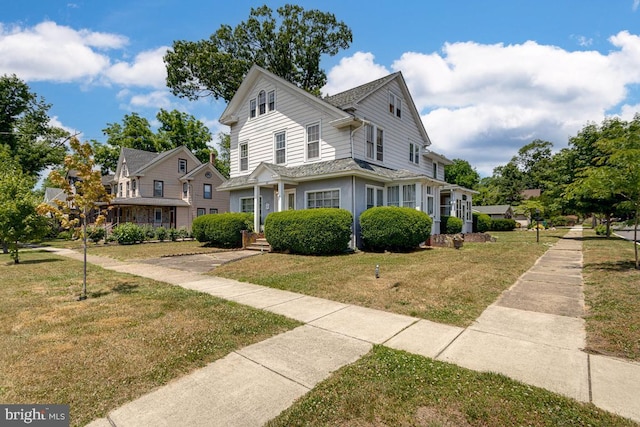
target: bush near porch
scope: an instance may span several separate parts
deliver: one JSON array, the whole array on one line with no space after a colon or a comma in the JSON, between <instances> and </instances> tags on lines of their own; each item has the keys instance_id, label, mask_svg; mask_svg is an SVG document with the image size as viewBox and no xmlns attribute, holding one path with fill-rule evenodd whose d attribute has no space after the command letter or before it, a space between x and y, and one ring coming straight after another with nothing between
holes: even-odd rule
<instances>
[{"instance_id":1,"label":"bush near porch","mask_svg":"<svg viewBox=\"0 0 640 427\"><path fill-rule=\"evenodd\" d=\"M344 209L328 208L318 208L320 209L293 210L270 213L266 218L264 228L265 236L273 251L280 252L287 252L305 255L324 255L341 253L348 249L348 244L351 238L353 217L350 212Z\"/></svg>"},{"instance_id":2,"label":"bush near porch","mask_svg":"<svg viewBox=\"0 0 640 427\"><path fill-rule=\"evenodd\" d=\"M245 213L234 213L230 212L228 213L203 215L193 220L192 227L192 232L193 236L196 240L209 246L228 248L237 248L242 247L242 230L253 230L253 214Z\"/></svg>"},{"instance_id":3,"label":"bush near porch","mask_svg":"<svg viewBox=\"0 0 640 427\"><path fill-rule=\"evenodd\" d=\"M417 248L419 244L428 240L432 224L432 220L426 213L407 207L384 206L367 209L360 216L361 234L365 250L377 252L389 251L396 252L406 252Z\"/></svg>"}]
</instances>

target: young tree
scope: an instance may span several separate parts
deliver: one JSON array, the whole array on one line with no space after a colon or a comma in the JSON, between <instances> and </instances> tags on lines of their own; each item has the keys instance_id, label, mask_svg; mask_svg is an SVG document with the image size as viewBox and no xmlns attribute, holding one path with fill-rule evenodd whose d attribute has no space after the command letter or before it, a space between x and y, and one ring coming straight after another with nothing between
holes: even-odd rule
<instances>
[{"instance_id":1,"label":"young tree","mask_svg":"<svg viewBox=\"0 0 640 427\"><path fill-rule=\"evenodd\" d=\"M61 129L50 125L50 119L47 114L50 106L29 89L28 85L14 75L2 75L0 79L0 145L7 148L11 156L16 159L23 173L35 176L50 166L61 164L66 150L64 144L68 133Z\"/></svg>"},{"instance_id":2,"label":"young tree","mask_svg":"<svg viewBox=\"0 0 640 427\"><path fill-rule=\"evenodd\" d=\"M248 20L233 28L224 24L207 39L196 42L184 41L174 41L172 49L163 57L167 68L167 85L175 95L194 100L204 96L210 96L230 101L252 64L256 64L316 95L320 95L320 90L326 83L326 73L319 67L322 55L335 55L342 49L347 49L352 41L352 31L332 14L315 10L305 10L300 6L288 4L277 9L279 19L274 18L271 9L265 5L256 9L252 8Z\"/></svg>"},{"instance_id":3,"label":"young tree","mask_svg":"<svg viewBox=\"0 0 640 427\"><path fill-rule=\"evenodd\" d=\"M73 153L65 157L63 173L52 171L48 178L57 186L62 189L66 195L66 201L57 201L57 209L43 203L39 207L40 213L51 212L60 220L63 227L73 229L75 233L83 238L84 259L83 280L83 286L80 301L87 298L86 288L87 270L87 224L90 214L97 213L95 217L95 226L103 224L105 218L101 207L110 202L112 196L108 194L101 181L101 172L94 169L95 164L92 147L89 143L82 143L74 137L69 141ZM76 179L73 183L69 177L72 171Z\"/></svg>"},{"instance_id":4,"label":"young tree","mask_svg":"<svg viewBox=\"0 0 640 427\"><path fill-rule=\"evenodd\" d=\"M38 214L37 210L38 200L32 189L35 183L34 177L24 174L20 167L10 155L7 149L0 146L0 162L2 166L0 170L0 239L3 243L3 248L10 252L15 264L19 264L19 242L25 242L39 239L46 233L48 224L46 218Z\"/></svg>"}]
</instances>

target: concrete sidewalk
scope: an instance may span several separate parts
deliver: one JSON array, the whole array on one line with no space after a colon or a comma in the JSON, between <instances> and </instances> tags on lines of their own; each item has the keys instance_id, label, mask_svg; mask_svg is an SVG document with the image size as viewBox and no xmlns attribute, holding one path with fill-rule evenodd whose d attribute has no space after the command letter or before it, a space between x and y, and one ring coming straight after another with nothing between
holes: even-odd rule
<instances>
[{"instance_id":1,"label":"concrete sidewalk","mask_svg":"<svg viewBox=\"0 0 640 427\"><path fill-rule=\"evenodd\" d=\"M90 426L227 426L231 425L258 426L273 418L338 368L355 361L370 350L373 344L381 344L481 371L491 371L583 401L640 422L640 364L584 353L585 337L583 315L581 228L574 228L548 252L469 327L465 329L400 315L336 302L217 277L211 277L143 263L124 263L92 257L90 261L112 270L126 272L171 283L297 319L306 325L235 352L109 413L108 419L95 420ZM60 255L77 256L63 250Z\"/></svg>"}]
</instances>

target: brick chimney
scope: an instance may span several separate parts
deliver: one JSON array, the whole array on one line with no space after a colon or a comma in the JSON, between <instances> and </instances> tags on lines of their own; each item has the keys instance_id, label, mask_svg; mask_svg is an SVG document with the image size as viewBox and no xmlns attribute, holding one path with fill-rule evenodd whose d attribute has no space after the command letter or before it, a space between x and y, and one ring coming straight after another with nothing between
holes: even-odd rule
<instances>
[{"instance_id":1,"label":"brick chimney","mask_svg":"<svg viewBox=\"0 0 640 427\"><path fill-rule=\"evenodd\" d=\"M214 152L210 152L210 163L213 165L215 165L216 158L216 154Z\"/></svg>"}]
</instances>

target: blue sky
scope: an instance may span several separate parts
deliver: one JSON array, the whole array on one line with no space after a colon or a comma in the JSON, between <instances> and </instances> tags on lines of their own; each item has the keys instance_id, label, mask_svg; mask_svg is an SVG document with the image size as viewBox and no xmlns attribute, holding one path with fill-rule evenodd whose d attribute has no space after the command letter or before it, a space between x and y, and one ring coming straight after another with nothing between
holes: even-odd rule
<instances>
[{"instance_id":1,"label":"blue sky","mask_svg":"<svg viewBox=\"0 0 640 427\"><path fill-rule=\"evenodd\" d=\"M605 116L617 115L629 120L640 108L640 0L522 1L337 1L297 1L303 8L332 12L352 29L354 38L351 48L321 62L330 79L323 93L335 93L397 71L402 71L433 143L432 150L469 161L483 176L490 175L494 167L506 163L520 147L536 138L552 141L558 150L589 121L600 123ZM4 3L0 17L0 74L15 73L50 104L54 123L81 134L83 139L105 140L102 130L109 123L120 122L126 113L136 112L153 122L159 108L184 110L204 122L214 134L228 130L217 121L226 104L211 98L193 102L171 96L164 84L165 71L162 56L175 40L198 40L206 38L223 24L234 26L247 18L251 7L261 6L265 1L219 1L159 0L137 1L23 0ZM285 2L266 2L274 10Z\"/></svg>"}]
</instances>

